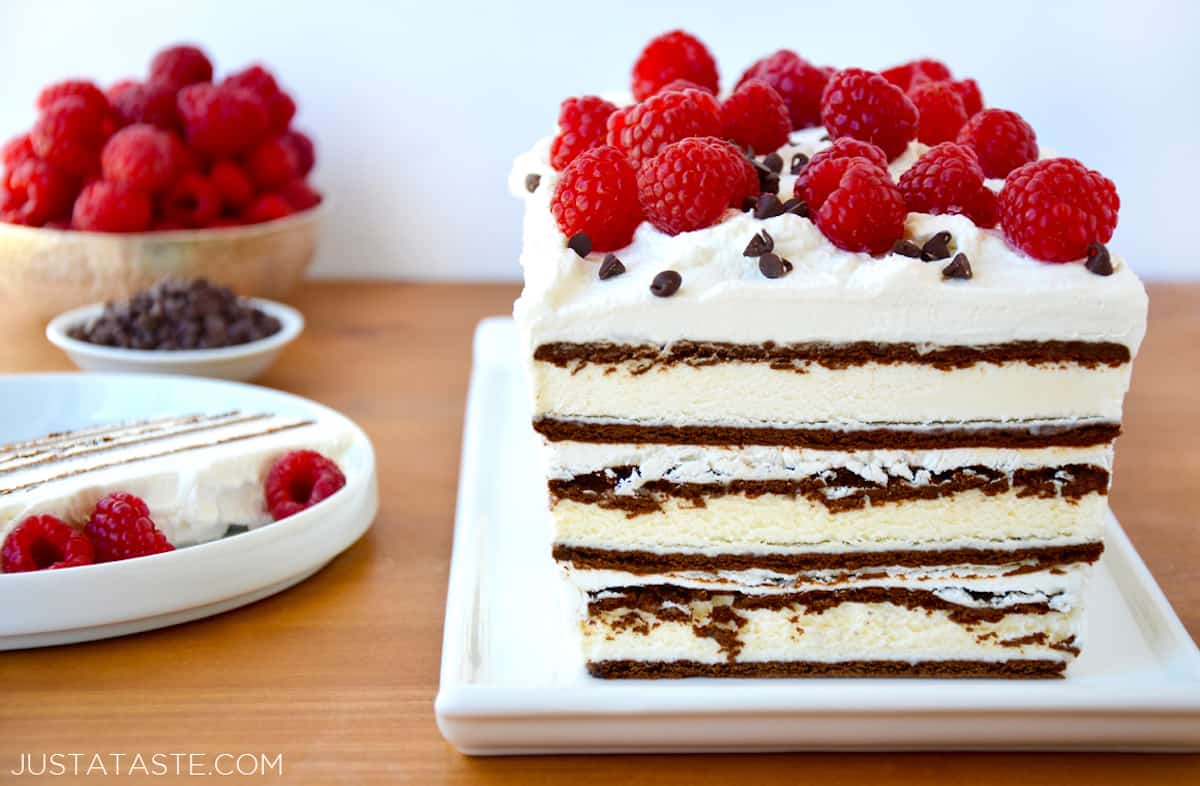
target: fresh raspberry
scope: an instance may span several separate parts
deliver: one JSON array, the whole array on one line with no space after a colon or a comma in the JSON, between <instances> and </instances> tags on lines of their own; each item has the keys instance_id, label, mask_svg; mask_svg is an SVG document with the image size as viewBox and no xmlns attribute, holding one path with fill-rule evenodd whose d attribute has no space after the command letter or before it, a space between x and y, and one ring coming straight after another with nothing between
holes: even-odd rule
<instances>
[{"instance_id":1,"label":"fresh raspberry","mask_svg":"<svg viewBox=\"0 0 1200 786\"><path fill-rule=\"evenodd\" d=\"M69 216L78 190L78 181L47 163L36 159L28 159L18 164L4 179L0 207L4 210L7 222L40 227L50 221Z\"/></svg>"},{"instance_id":2,"label":"fresh raspberry","mask_svg":"<svg viewBox=\"0 0 1200 786\"><path fill-rule=\"evenodd\" d=\"M142 499L124 492L114 492L100 499L84 529L86 535L94 547L97 561L108 562L172 551L174 547L157 527L151 518L149 509Z\"/></svg>"},{"instance_id":3,"label":"fresh raspberry","mask_svg":"<svg viewBox=\"0 0 1200 786\"><path fill-rule=\"evenodd\" d=\"M183 176L170 187L164 195L161 204L162 220L186 227L198 228L206 226L220 214L223 204L222 197L216 186L207 178L197 173L190 173Z\"/></svg>"},{"instance_id":4,"label":"fresh raspberry","mask_svg":"<svg viewBox=\"0 0 1200 786\"><path fill-rule=\"evenodd\" d=\"M626 154L634 166L656 155L669 144L692 136L721 136L721 123L716 100L705 92L685 91L654 94L643 102L615 111L608 119L607 143Z\"/></svg>"},{"instance_id":5,"label":"fresh raspberry","mask_svg":"<svg viewBox=\"0 0 1200 786\"><path fill-rule=\"evenodd\" d=\"M895 241L902 237L906 212L904 199L886 171L864 158L828 159L823 165L839 174L836 187L816 203L809 203L810 212L816 225L835 246L847 251L880 254L891 248Z\"/></svg>"},{"instance_id":6,"label":"fresh raspberry","mask_svg":"<svg viewBox=\"0 0 1200 786\"><path fill-rule=\"evenodd\" d=\"M218 193L221 202L224 207L234 212L238 212L246 207L253 201L255 194L255 187L250 177L241 166L231 160L220 160L213 164L209 173L209 180Z\"/></svg>"},{"instance_id":7,"label":"fresh raspberry","mask_svg":"<svg viewBox=\"0 0 1200 786\"><path fill-rule=\"evenodd\" d=\"M931 59L920 59L887 69L881 72L882 76L906 92L922 83L932 81L942 81L951 79L952 75L948 67L939 61Z\"/></svg>"},{"instance_id":8,"label":"fresh raspberry","mask_svg":"<svg viewBox=\"0 0 1200 786\"><path fill-rule=\"evenodd\" d=\"M637 175L639 199L650 223L665 233L673 235L714 225L732 204L740 201L748 185L743 167L749 162L726 141L709 138L687 138L666 147L657 155L644 163Z\"/></svg>"},{"instance_id":9,"label":"fresh raspberry","mask_svg":"<svg viewBox=\"0 0 1200 786\"><path fill-rule=\"evenodd\" d=\"M332 460L312 450L299 450L285 454L270 469L265 481L265 494L267 507L275 521L289 517L309 508L330 497L346 485L345 475Z\"/></svg>"},{"instance_id":10,"label":"fresh raspberry","mask_svg":"<svg viewBox=\"0 0 1200 786\"><path fill-rule=\"evenodd\" d=\"M711 95L713 91L691 80L680 78L667 83L658 88L654 93L688 90L697 90L708 93Z\"/></svg>"},{"instance_id":11,"label":"fresh raspberry","mask_svg":"<svg viewBox=\"0 0 1200 786\"><path fill-rule=\"evenodd\" d=\"M793 130L820 125L820 116L821 97L829 78L828 72L811 64L791 50L781 50L756 62L745 71L739 81L739 86L750 79L760 79L775 89L787 105Z\"/></svg>"},{"instance_id":12,"label":"fresh raspberry","mask_svg":"<svg viewBox=\"0 0 1200 786\"><path fill-rule=\"evenodd\" d=\"M253 147L267 137L269 120L266 108L258 95L247 89L226 85L216 86L206 83L184 87L177 95L177 105L185 130L188 141L195 150L205 155L215 157L231 156Z\"/></svg>"},{"instance_id":13,"label":"fresh raspberry","mask_svg":"<svg viewBox=\"0 0 1200 786\"><path fill-rule=\"evenodd\" d=\"M766 82L756 79L743 81L720 107L720 114L723 136L741 145L763 153L774 151L788 142L791 122L787 106L780 95Z\"/></svg>"},{"instance_id":14,"label":"fresh raspberry","mask_svg":"<svg viewBox=\"0 0 1200 786\"><path fill-rule=\"evenodd\" d=\"M965 146L947 141L930 149L911 167L901 175L898 186L909 211L933 214L964 214L981 226L991 226L995 224L994 198L990 200L981 191L992 193L984 184L984 175L974 151Z\"/></svg>"},{"instance_id":15,"label":"fresh raspberry","mask_svg":"<svg viewBox=\"0 0 1200 786\"><path fill-rule=\"evenodd\" d=\"M150 79L164 82L173 86L177 89L193 84L211 82L213 75L212 63L203 51L197 47L189 45L177 45L162 50L153 57L150 67Z\"/></svg>"},{"instance_id":16,"label":"fresh raspberry","mask_svg":"<svg viewBox=\"0 0 1200 786\"><path fill-rule=\"evenodd\" d=\"M283 134L288 128L296 112L296 105L289 95L280 88L274 76L265 68L260 65L253 65L243 70L227 76L222 84L247 89L259 96L267 110L269 129L273 135Z\"/></svg>"},{"instance_id":17,"label":"fresh raspberry","mask_svg":"<svg viewBox=\"0 0 1200 786\"><path fill-rule=\"evenodd\" d=\"M278 137L264 141L249 151L245 157L245 168L260 191L269 191L283 185L298 175L298 166L291 148Z\"/></svg>"},{"instance_id":18,"label":"fresh raspberry","mask_svg":"<svg viewBox=\"0 0 1200 786\"><path fill-rule=\"evenodd\" d=\"M110 138L103 149L101 159L103 176L106 180L151 194L161 192L173 182L177 174L177 165L174 155L175 150L170 134L152 125L139 123L125 127Z\"/></svg>"},{"instance_id":19,"label":"fresh raspberry","mask_svg":"<svg viewBox=\"0 0 1200 786\"><path fill-rule=\"evenodd\" d=\"M998 205L998 195L989 188L983 187L976 194L964 207L964 214L972 220L977 226L985 228L992 228L996 226L999 220Z\"/></svg>"},{"instance_id":20,"label":"fresh raspberry","mask_svg":"<svg viewBox=\"0 0 1200 786\"><path fill-rule=\"evenodd\" d=\"M986 176L990 178L1003 178L1016 168L1037 158L1038 148L1034 131L1024 119L1015 112L999 109L989 109L980 112L969 119L961 129L956 139L959 144L964 144L974 149Z\"/></svg>"},{"instance_id":21,"label":"fresh raspberry","mask_svg":"<svg viewBox=\"0 0 1200 786\"><path fill-rule=\"evenodd\" d=\"M295 212L287 200L281 195L274 193L259 195L241 214L240 218L246 224L262 223L283 218Z\"/></svg>"},{"instance_id":22,"label":"fresh raspberry","mask_svg":"<svg viewBox=\"0 0 1200 786\"><path fill-rule=\"evenodd\" d=\"M738 185L730 195L729 206L740 209L745 199L758 197L761 193L759 173L755 166L747 156L733 144L725 140L719 140L727 150L727 163L734 171L733 177L738 181Z\"/></svg>"},{"instance_id":23,"label":"fresh raspberry","mask_svg":"<svg viewBox=\"0 0 1200 786\"><path fill-rule=\"evenodd\" d=\"M953 141L968 117L960 95L950 82L923 82L911 89L907 95L919 112L917 140L927 145L934 145L948 141Z\"/></svg>"},{"instance_id":24,"label":"fresh raspberry","mask_svg":"<svg viewBox=\"0 0 1200 786\"><path fill-rule=\"evenodd\" d=\"M590 237L594 251L611 251L628 245L643 217L638 199L637 176L633 167L620 151L610 145L602 145L583 152L564 170L551 198L551 209L560 230L569 237L583 231Z\"/></svg>"},{"instance_id":25,"label":"fresh raspberry","mask_svg":"<svg viewBox=\"0 0 1200 786\"><path fill-rule=\"evenodd\" d=\"M799 173L794 188L794 196L802 200L812 209L819 207L826 197L837 185L840 180L842 168L828 166L824 162L836 159L853 158L858 157L866 159L882 170L887 171L887 157L876 145L848 137L844 137L836 140L828 147L816 153Z\"/></svg>"},{"instance_id":26,"label":"fresh raspberry","mask_svg":"<svg viewBox=\"0 0 1200 786\"><path fill-rule=\"evenodd\" d=\"M290 129L281 136L282 140L291 148L296 161L299 176L304 177L310 173L315 164L315 146L310 137L301 131Z\"/></svg>"},{"instance_id":27,"label":"fresh raspberry","mask_svg":"<svg viewBox=\"0 0 1200 786\"><path fill-rule=\"evenodd\" d=\"M1114 184L1100 173L1089 169L1075 159L1055 158L1026 163L1009 174L999 196L998 209L1000 223L1009 242L1032 257L1050 262L1067 262L1085 257L1090 243L1108 243L1117 224L1120 201Z\"/></svg>"},{"instance_id":28,"label":"fresh raspberry","mask_svg":"<svg viewBox=\"0 0 1200 786\"><path fill-rule=\"evenodd\" d=\"M220 216L210 222L206 228L224 228L239 227L245 224L240 218L231 216Z\"/></svg>"},{"instance_id":29,"label":"fresh raspberry","mask_svg":"<svg viewBox=\"0 0 1200 786\"><path fill-rule=\"evenodd\" d=\"M109 101L102 90L93 82L86 80L65 80L48 86L39 93L36 102L36 107L41 111L45 111L60 99L68 96L79 98L90 110L94 115L99 116L106 114L110 109Z\"/></svg>"},{"instance_id":30,"label":"fresh raspberry","mask_svg":"<svg viewBox=\"0 0 1200 786\"><path fill-rule=\"evenodd\" d=\"M836 138L847 136L874 143L883 150L890 160L899 156L916 136L918 117L916 108L900 89L878 74L861 69L851 68L836 73L829 81L823 94L821 105L822 120L830 136Z\"/></svg>"},{"instance_id":31,"label":"fresh raspberry","mask_svg":"<svg viewBox=\"0 0 1200 786\"><path fill-rule=\"evenodd\" d=\"M632 74L632 92L635 99L641 101L653 95L664 85L676 79L687 79L713 94L717 92L719 80L716 62L703 43L686 31L676 30L661 35L650 41L642 51L635 63Z\"/></svg>"},{"instance_id":32,"label":"fresh raspberry","mask_svg":"<svg viewBox=\"0 0 1200 786\"><path fill-rule=\"evenodd\" d=\"M86 185L75 200L72 216L72 226L79 230L106 232L137 232L146 230L151 223L152 209L149 197L144 193L113 183L97 180Z\"/></svg>"},{"instance_id":33,"label":"fresh raspberry","mask_svg":"<svg viewBox=\"0 0 1200 786\"><path fill-rule=\"evenodd\" d=\"M77 96L66 96L57 100L44 110L33 126L30 135L32 146L37 156L66 172L73 175L81 176L93 173L99 169L99 153L105 141L104 123L108 112L98 114L84 99Z\"/></svg>"},{"instance_id":34,"label":"fresh raspberry","mask_svg":"<svg viewBox=\"0 0 1200 786\"><path fill-rule=\"evenodd\" d=\"M4 573L10 573L63 568L92 564L94 560L94 547L85 535L51 515L36 515L23 520L9 533L0 549L0 567Z\"/></svg>"},{"instance_id":35,"label":"fresh raspberry","mask_svg":"<svg viewBox=\"0 0 1200 786\"><path fill-rule=\"evenodd\" d=\"M318 205L322 200L322 196L301 178L296 178L280 188L278 192L296 212L310 209Z\"/></svg>"},{"instance_id":36,"label":"fresh raspberry","mask_svg":"<svg viewBox=\"0 0 1200 786\"><path fill-rule=\"evenodd\" d=\"M36 158L36 154L33 149L29 134L21 134L6 142L0 152L0 162L6 171L11 171L24 161Z\"/></svg>"},{"instance_id":37,"label":"fresh raspberry","mask_svg":"<svg viewBox=\"0 0 1200 786\"><path fill-rule=\"evenodd\" d=\"M983 107L983 98L979 87L975 80L970 78L961 80L951 80L949 83L958 93L963 102L964 108L969 118L980 112Z\"/></svg>"},{"instance_id":38,"label":"fresh raspberry","mask_svg":"<svg viewBox=\"0 0 1200 786\"><path fill-rule=\"evenodd\" d=\"M558 119L559 132L553 141L551 149L551 164L554 169L561 171L583 151L605 143L608 117L618 109L614 104L595 96L584 96L576 98L567 98L561 104Z\"/></svg>"},{"instance_id":39,"label":"fresh raspberry","mask_svg":"<svg viewBox=\"0 0 1200 786\"><path fill-rule=\"evenodd\" d=\"M118 126L122 127L136 123L147 123L163 129L174 131L180 129L180 121L176 103L176 88L168 83L157 81L142 83L130 81L116 83L109 88L108 95Z\"/></svg>"}]
</instances>

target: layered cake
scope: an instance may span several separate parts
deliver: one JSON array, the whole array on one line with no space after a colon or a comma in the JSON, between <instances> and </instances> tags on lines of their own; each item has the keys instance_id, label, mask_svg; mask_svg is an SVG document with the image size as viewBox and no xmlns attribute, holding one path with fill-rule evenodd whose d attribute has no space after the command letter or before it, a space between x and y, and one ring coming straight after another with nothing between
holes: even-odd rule
<instances>
[{"instance_id":1,"label":"layered cake","mask_svg":"<svg viewBox=\"0 0 1200 786\"><path fill-rule=\"evenodd\" d=\"M818 68L785 49L752 65L730 93L719 94L715 64L701 42L678 30L653 40L634 65L633 97L567 99L556 132L516 160L509 187L525 201L522 295L514 307L529 362L534 428L543 443L555 558L578 591L584 660L594 677L797 676L1060 677L1083 647L1083 594L1089 570L1102 553L1113 452L1132 363L1144 333L1148 298L1126 261L1108 249L1120 205L1113 183L1075 160L1041 154L1032 128L1014 111L984 108L978 86L929 59L882 72Z\"/></svg>"}]
</instances>

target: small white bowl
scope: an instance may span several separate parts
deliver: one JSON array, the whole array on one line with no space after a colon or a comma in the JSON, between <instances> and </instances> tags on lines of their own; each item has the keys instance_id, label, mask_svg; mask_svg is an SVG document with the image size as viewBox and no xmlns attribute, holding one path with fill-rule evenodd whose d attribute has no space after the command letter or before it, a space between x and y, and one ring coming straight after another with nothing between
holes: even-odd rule
<instances>
[{"instance_id":1,"label":"small white bowl","mask_svg":"<svg viewBox=\"0 0 1200 786\"><path fill-rule=\"evenodd\" d=\"M190 350L136 350L98 345L69 337L68 330L77 325L84 324L101 315L105 307L102 303L85 306L65 312L51 321L45 330L49 341L64 351L79 368L88 371L148 373L196 376L245 382L254 380L271 366L285 346L297 338L304 328L304 318L300 312L286 305L265 299L247 298L255 307L277 319L281 325L280 331L260 340L225 348Z\"/></svg>"}]
</instances>

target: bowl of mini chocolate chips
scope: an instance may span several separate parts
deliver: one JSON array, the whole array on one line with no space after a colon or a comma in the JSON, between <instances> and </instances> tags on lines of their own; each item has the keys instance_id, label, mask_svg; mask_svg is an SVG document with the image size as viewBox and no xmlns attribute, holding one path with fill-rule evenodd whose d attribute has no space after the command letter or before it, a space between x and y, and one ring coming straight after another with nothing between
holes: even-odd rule
<instances>
[{"instance_id":1,"label":"bowl of mini chocolate chips","mask_svg":"<svg viewBox=\"0 0 1200 786\"><path fill-rule=\"evenodd\" d=\"M63 313L50 322L46 329L47 339L64 351L79 368L90 371L131 372L200 376L250 382L267 370L285 346L298 336L305 326L303 316L291 307L265 299L237 297L231 289L202 280L166 279L126 300L89 305Z\"/></svg>"}]
</instances>

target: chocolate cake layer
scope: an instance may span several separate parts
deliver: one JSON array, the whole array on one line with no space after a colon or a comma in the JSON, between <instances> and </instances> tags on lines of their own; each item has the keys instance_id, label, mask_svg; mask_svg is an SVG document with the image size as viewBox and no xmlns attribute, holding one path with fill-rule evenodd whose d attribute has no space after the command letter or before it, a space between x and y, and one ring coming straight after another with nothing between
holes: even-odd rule
<instances>
[{"instance_id":1,"label":"chocolate cake layer","mask_svg":"<svg viewBox=\"0 0 1200 786\"><path fill-rule=\"evenodd\" d=\"M1027 659L1016 659L1007 661L959 660L931 661L850 661L836 662L790 661L734 662L706 663L686 660L661 662L624 660L588 661L587 671L594 677L608 679L664 679L696 677L866 677L981 678L1016 678L1029 679L1062 678L1067 663L1063 661Z\"/></svg>"},{"instance_id":2,"label":"chocolate cake layer","mask_svg":"<svg viewBox=\"0 0 1200 786\"><path fill-rule=\"evenodd\" d=\"M908 427L899 425L875 428L832 429L816 427L779 428L765 427L648 425L559 419L551 417L538 417L533 420L533 429L550 441L575 441L588 443L629 444L649 443L658 444L735 446L755 445L849 451L854 450L892 449L926 450L975 447L1008 448L1085 447L1112 443L1120 434L1120 423L1102 422L965 427L959 426Z\"/></svg>"},{"instance_id":3,"label":"chocolate cake layer","mask_svg":"<svg viewBox=\"0 0 1200 786\"><path fill-rule=\"evenodd\" d=\"M806 365L815 364L835 370L869 364L909 364L930 366L947 371L966 368L979 364L1025 363L1030 365L1069 364L1090 368L1102 366L1117 367L1131 361L1130 351L1124 344L1110 342L1062 341L1019 341L997 344L941 346L925 346L914 343L883 343L875 342L780 344L769 342L753 345L718 342L697 342L684 340L665 345L628 345L604 342L586 343L543 343L534 352L534 360L562 367L591 364L602 365L635 364L634 374L642 374L657 366L680 365L703 366L732 362L769 364L774 369L802 371Z\"/></svg>"},{"instance_id":4,"label":"chocolate cake layer","mask_svg":"<svg viewBox=\"0 0 1200 786\"><path fill-rule=\"evenodd\" d=\"M568 499L605 508L621 510L632 516L661 511L663 499L671 497L685 499L698 507L704 507L705 499L733 494L753 498L770 494L812 500L834 513L860 509L866 506L952 496L970 490L978 490L989 496L1015 490L1020 497L1079 499L1089 493L1107 494L1109 474L1104 468L1085 464L1069 464L1064 466L1017 470L1011 474L983 465L973 465L931 474L928 482L919 484L894 476L882 484L865 479L848 469L838 468L801 478L757 480L733 479L724 483L676 483L664 480L646 481L632 494L615 493L616 486L637 470L635 466L619 466L566 479L551 479L547 485L553 499ZM830 496L825 492L833 487L840 490L839 496ZM909 468L915 475L918 468Z\"/></svg>"},{"instance_id":5,"label":"chocolate cake layer","mask_svg":"<svg viewBox=\"0 0 1200 786\"><path fill-rule=\"evenodd\" d=\"M686 571L716 572L721 571L768 570L784 574L828 570L859 570L867 568L894 567L910 568L961 565L1000 565L1029 563L1036 568L1024 565L1013 570L1021 573L1062 565L1096 562L1104 550L1100 541L1072 545L1007 549L979 549L975 548L892 550L822 553L730 554L666 553L632 550L613 550L554 544L552 552L554 560L570 563L577 569L612 570L640 575Z\"/></svg>"}]
</instances>

